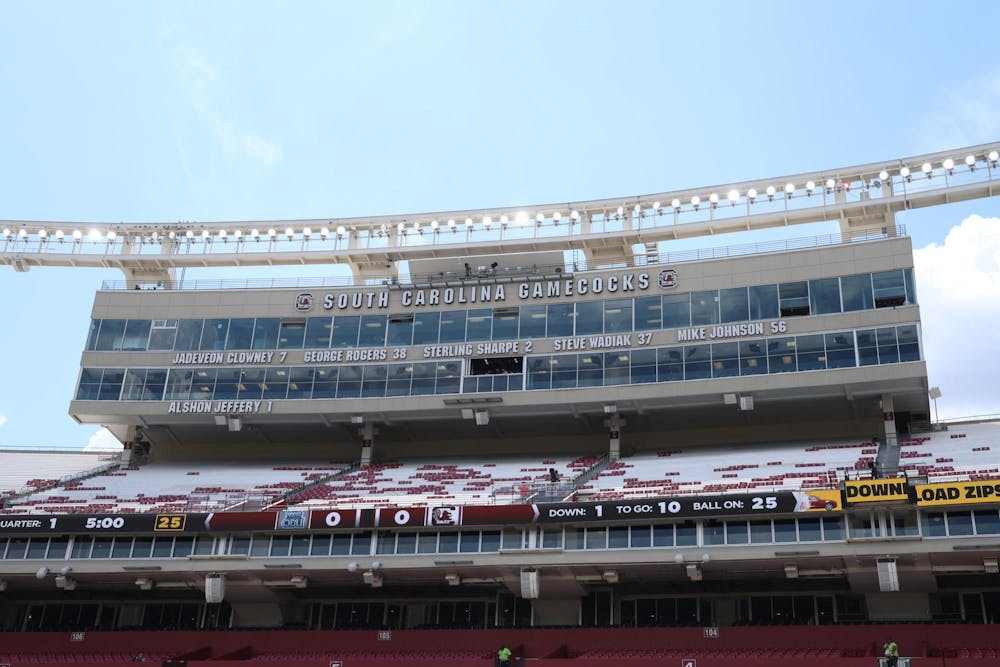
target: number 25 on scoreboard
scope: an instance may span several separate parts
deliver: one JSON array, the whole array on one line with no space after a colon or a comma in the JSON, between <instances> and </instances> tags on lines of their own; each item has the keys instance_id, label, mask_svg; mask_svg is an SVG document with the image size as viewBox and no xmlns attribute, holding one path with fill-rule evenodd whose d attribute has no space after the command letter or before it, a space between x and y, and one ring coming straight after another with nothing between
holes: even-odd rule
<instances>
[{"instance_id":1,"label":"number 25 on scoreboard","mask_svg":"<svg viewBox=\"0 0 1000 667\"><path fill-rule=\"evenodd\" d=\"M186 521L186 514L157 514L155 518L154 529L155 532L180 532L185 529Z\"/></svg>"}]
</instances>

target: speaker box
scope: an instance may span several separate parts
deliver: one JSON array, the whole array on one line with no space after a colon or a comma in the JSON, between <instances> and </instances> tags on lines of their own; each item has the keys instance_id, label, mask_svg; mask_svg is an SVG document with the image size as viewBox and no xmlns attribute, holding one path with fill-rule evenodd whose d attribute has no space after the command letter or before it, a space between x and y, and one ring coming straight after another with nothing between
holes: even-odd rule
<instances>
[{"instance_id":1,"label":"speaker box","mask_svg":"<svg viewBox=\"0 0 1000 667\"><path fill-rule=\"evenodd\" d=\"M207 603L219 603L223 601L225 593L224 575L220 574L208 574L205 580L205 598Z\"/></svg>"},{"instance_id":2,"label":"speaker box","mask_svg":"<svg viewBox=\"0 0 1000 667\"><path fill-rule=\"evenodd\" d=\"M520 571L521 585L521 597L527 599L537 599L539 596L539 578L537 570L533 569L525 569Z\"/></svg>"}]
</instances>

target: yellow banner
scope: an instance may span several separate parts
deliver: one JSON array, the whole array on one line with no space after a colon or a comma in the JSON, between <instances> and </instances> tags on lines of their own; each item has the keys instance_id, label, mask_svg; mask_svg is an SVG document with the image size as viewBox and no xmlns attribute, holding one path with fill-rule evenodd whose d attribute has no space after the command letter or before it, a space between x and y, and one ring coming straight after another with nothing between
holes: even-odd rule
<instances>
[{"instance_id":1,"label":"yellow banner","mask_svg":"<svg viewBox=\"0 0 1000 667\"><path fill-rule=\"evenodd\" d=\"M880 479L849 481L845 482L845 499L847 504L904 500L908 500L907 484L905 478L891 478L887 479Z\"/></svg>"},{"instance_id":2,"label":"yellow banner","mask_svg":"<svg viewBox=\"0 0 1000 667\"><path fill-rule=\"evenodd\" d=\"M916 485L917 501L918 506L932 506L989 503L1000 503L1000 481L996 480L983 481L955 482L920 485Z\"/></svg>"}]
</instances>

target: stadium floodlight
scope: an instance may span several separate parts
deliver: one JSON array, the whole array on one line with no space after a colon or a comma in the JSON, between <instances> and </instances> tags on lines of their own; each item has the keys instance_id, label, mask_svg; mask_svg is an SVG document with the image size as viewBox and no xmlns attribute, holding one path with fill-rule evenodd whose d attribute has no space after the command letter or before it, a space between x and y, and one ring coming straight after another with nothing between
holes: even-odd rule
<instances>
[{"instance_id":1,"label":"stadium floodlight","mask_svg":"<svg viewBox=\"0 0 1000 667\"><path fill-rule=\"evenodd\" d=\"M678 198L674 198L671 203L672 208L674 208L675 212L679 211L681 206L681 202Z\"/></svg>"},{"instance_id":2,"label":"stadium floodlight","mask_svg":"<svg viewBox=\"0 0 1000 667\"><path fill-rule=\"evenodd\" d=\"M618 218L621 218L624 214L624 207L620 205L619 205L616 210L616 214Z\"/></svg>"},{"instance_id":3,"label":"stadium floodlight","mask_svg":"<svg viewBox=\"0 0 1000 667\"><path fill-rule=\"evenodd\" d=\"M35 577L40 580L45 578L49 574L49 569L46 567L41 567L35 572Z\"/></svg>"},{"instance_id":4,"label":"stadium floodlight","mask_svg":"<svg viewBox=\"0 0 1000 667\"><path fill-rule=\"evenodd\" d=\"M766 189L766 193L770 201L773 201L774 197L776 193L776 188L773 186L768 186Z\"/></svg>"},{"instance_id":5,"label":"stadium floodlight","mask_svg":"<svg viewBox=\"0 0 1000 667\"><path fill-rule=\"evenodd\" d=\"M227 231L224 229L222 229L218 231L218 235L219 239L223 241L224 243L228 242L227 235Z\"/></svg>"},{"instance_id":6,"label":"stadium floodlight","mask_svg":"<svg viewBox=\"0 0 1000 667\"><path fill-rule=\"evenodd\" d=\"M307 239L311 236L312 232L311 228L309 227L304 227L302 231L302 233L303 237Z\"/></svg>"},{"instance_id":7,"label":"stadium floodlight","mask_svg":"<svg viewBox=\"0 0 1000 667\"><path fill-rule=\"evenodd\" d=\"M467 229L471 229L472 228L474 223L471 217L467 217L465 220L465 225Z\"/></svg>"},{"instance_id":8,"label":"stadium floodlight","mask_svg":"<svg viewBox=\"0 0 1000 667\"><path fill-rule=\"evenodd\" d=\"M82 238L82 232L79 230L75 230L72 232L72 236L75 241L80 241Z\"/></svg>"},{"instance_id":9,"label":"stadium floodlight","mask_svg":"<svg viewBox=\"0 0 1000 667\"><path fill-rule=\"evenodd\" d=\"M685 557L683 553L675 553L674 558L675 563L679 564L683 564L685 560Z\"/></svg>"},{"instance_id":10,"label":"stadium floodlight","mask_svg":"<svg viewBox=\"0 0 1000 667\"><path fill-rule=\"evenodd\" d=\"M971 169L969 170L974 172L976 159L973 155L967 155L964 160L965 164Z\"/></svg>"},{"instance_id":11,"label":"stadium floodlight","mask_svg":"<svg viewBox=\"0 0 1000 667\"><path fill-rule=\"evenodd\" d=\"M233 235L237 242L242 242L243 240L243 233L240 229L236 229L235 231L234 229Z\"/></svg>"},{"instance_id":12,"label":"stadium floodlight","mask_svg":"<svg viewBox=\"0 0 1000 667\"><path fill-rule=\"evenodd\" d=\"M815 190L816 184L815 182L810 180L811 181L807 181L806 185L807 195L811 196L812 192Z\"/></svg>"},{"instance_id":13,"label":"stadium floodlight","mask_svg":"<svg viewBox=\"0 0 1000 667\"><path fill-rule=\"evenodd\" d=\"M728 191L727 198L731 204L731 205L735 205L739 199L739 193L736 189Z\"/></svg>"},{"instance_id":14,"label":"stadium floodlight","mask_svg":"<svg viewBox=\"0 0 1000 667\"><path fill-rule=\"evenodd\" d=\"M439 228L439 224L437 220L432 220L430 224L430 226L436 233Z\"/></svg>"},{"instance_id":15,"label":"stadium floodlight","mask_svg":"<svg viewBox=\"0 0 1000 667\"><path fill-rule=\"evenodd\" d=\"M690 202L694 209L698 210L701 201L700 197L696 195L691 197Z\"/></svg>"},{"instance_id":16,"label":"stadium floodlight","mask_svg":"<svg viewBox=\"0 0 1000 667\"><path fill-rule=\"evenodd\" d=\"M324 226L320 229L320 233L321 239L325 240L329 235L329 228Z\"/></svg>"},{"instance_id":17,"label":"stadium floodlight","mask_svg":"<svg viewBox=\"0 0 1000 667\"><path fill-rule=\"evenodd\" d=\"M353 573L357 571L359 567L358 563L354 561L352 561L347 564L346 568L348 572Z\"/></svg>"},{"instance_id":18,"label":"stadium floodlight","mask_svg":"<svg viewBox=\"0 0 1000 667\"><path fill-rule=\"evenodd\" d=\"M507 215L501 215L500 220L501 225L506 226L509 222L509 216ZM436 223L432 223L432 227L436 225Z\"/></svg>"},{"instance_id":19,"label":"stadium floodlight","mask_svg":"<svg viewBox=\"0 0 1000 667\"><path fill-rule=\"evenodd\" d=\"M929 178L933 177L932 176L932 165L928 162L924 162L921 167L921 171Z\"/></svg>"},{"instance_id":20,"label":"stadium floodlight","mask_svg":"<svg viewBox=\"0 0 1000 667\"><path fill-rule=\"evenodd\" d=\"M55 235L57 239L59 242L63 242L64 238L64 232L61 230L56 230Z\"/></svg>"},{"instance_id":21,"label":"stadium floodlight","mask_svg":"<svg viewBox=\"0 0 1000 667\"><path fill-rule=\"evenodd\" d=\"M570 214L570 218L574 221L578 221L580 219L580 215L579 211L574 209L575 210L572 210Z\"/></svg>"},{"instance_id":22,"label":"stadium floodlight","mask_svg":"<svg viewBox=\"0 0 1000 667\"><path fill-rule=\"evenodd\" d=\"M836 183L834 179L830 178L826 180L825 185L826 188L828 193L833 191L835 187Z\"/></svg>"},{"instance_id":23,"label":"stadium floodlight","mask_svg":"<svg viewBox=\"0 0 1000 667\"><path fill-rule=\"evenodd\" d=\"M719 197L717 193L711 193L709 197L709 198L712 208L714 208L718 205Z\"/></svg>"},{"instance_id":24,"label":"stadium floodlight","mask_svg":"<svg viewBox=\"0 0 1000 667\"><path fill-rule=\"evenodd\" d=\"M946 158L942 163L942 165L947 171L950 175L953 171L954 167L954 160L950 158Z\"/></svg>"},{"instance_id":25,"label":"stadium floodlight","mask_svg":"<svg viewBox=\"0 0 1000 667\"><path fill-rule=\"evenodd\" d=\"M554 223L558 225L561 220L562 216L560 211L555 211L552 216Z\"/></svg>"},{"instance_id":26,"label":"stadium floodlight","mask_svg":"<svg viewBox=\"0 0 1000 667\"><path fill-rule=\"evenodd\" d=\"M757 190L753 188L750 188L747 192L747 197L751 204L752 203L754 202L757 196Z\"/></svg>"},{"instance_id":27,"label":"stadium floodlight","mask_svg":"<svg viewBox=\"0 0 1000 667\"><path fill-rule=\"evenodd\" d=\"M487 215L483 217L482 222L484 226L484 227L489 228L492 224L492 217L488 215Z\"/></svg>"},{"instance_id":28,"label":"stadium floodlight","mask_svg":"<svg viewBox=\"0 0 1000 667\"><path fill-rule=\"evenodd\" d=\"M450 230L455 231L456 223L454 219L449 219L447 224Z\"/></svg>"},{"instance_id":29,"label":"stadium floodlight","mask_svg":"<svg viewBox=\"0 0 1000 667\"><path fill-rule=\"evenodd\" d=\"M208 242L210 239L210 234L208 230L202 230L201 235L203 241Z\"/></svg>"},{"instance_id":30,"label":"stadium floodlight","mask_svg":"<svg viewBox=\"0 0 1000 667\"><path fill-rule=\"evenodd\" d=\"M542 224L544 222L545 218L544 214L540 212L536 214L536 221L538 224Z\"/></svg>"},{"instance_id":31,"label":"stadium floodlight","mask_svg":"<svg viewBox=\"0 0 1000 667\"><path fill-rule=\"evenodd\" d=\"M40 229L38 232L39 239L44 242L47 236L47 231L44 229Z\"/></svg>"},{"instance_id":32,"label":"stadium floodlight","mask_svg":"<svg viewBox=\"0 0 1000 667\"><path fill-rule=\"evenodd\" d=\"M988 153L988 158L991 164L991 166L996 167L997 165L998 159L1000 159L1000 154L997 150L993 150Z\"/></svg>"},{"instance_id":33,"label":"stadium floodlight","mask_svg":"<svg viewBox=\"0 0 1000 667\"><path fill-rule=\"evenodd\" d=\"M909 168L904 166L900 170L900 174L908 183L911 179L911 173Z\"/></svg>"},{"instance_id":34,"label":"stadium floodlight","mask_svg":"<svg viewBox=\"0 0 1000 667\"><path fill-rule=\"evenodd\" d=\"M796 188L796 186L792 183L787 183L784 187L784 191L786 194L786 196L790 198L793 194Z\"/></svg>"},{"instance_id":35,"label":"stadium floodlight","mask_svg":"<svg viewBox=\"0 0 1000 667\"><path fill-rule=\"evenodd\" d=\"M654 201L652 207L654 211L659 212L661 208L661 202L659 201Z\"/></svg>"},{"instance_id":36,"label":"stadium floodlight","mask_svg":"<svg viewBox=\"0 0 1000 667\"><path fill-rule=\"evenodd\" d=\"M96 242L100 241L101 237L100 231L96 229L89 230L88 236L91 241Z\"/></svg>"},{"instance_id":37,"label":"stadium floodlight","mask_svg":"<svg viewBox=\"0 0 1000 667\"><path fill-rule=\"evenodd\" d=\"M285 234L290 242L294 235L294 230L290 227L289 227L285 229Z\"/></svg>"},{"instance_id":38,"label":"stadium floodlight","mask_svg":"<svg viewBox=\"0 0 1000 667\"><path fill-rule=\"evenodd\" d=\"M526 212L520 210L515 216L515 221L518 226L524 226L528 221L528 216ZM453 226L450 221L449 226Z\"/></svg>"}]
</instances>

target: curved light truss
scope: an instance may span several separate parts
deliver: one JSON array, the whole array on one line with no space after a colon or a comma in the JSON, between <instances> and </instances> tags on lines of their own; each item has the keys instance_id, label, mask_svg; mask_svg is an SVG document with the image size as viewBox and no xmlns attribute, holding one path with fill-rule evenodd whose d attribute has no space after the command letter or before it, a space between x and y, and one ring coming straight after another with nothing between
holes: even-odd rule
<instances>
[{"instance_id":1,"label":"curved light truss","mask_svg":"<svg viewBox=\"0 0 1000 667\"><path fill-rule=\"evenodd\" d=\"M838 221L849 226L878 226L898 211L997 195L998 145L983 145L826 171L655 194L557 204L359 218L205 223L74 223L43 221L0 221L0 262L23 271L34 265L110 267L136 271L162 271L176 268L308 264L347 264L357 268L385 267L399 260L466 256L479 254L563 250L627 252L628 246L673 239L825 221Z\"/></svg>"}]
</instances>

